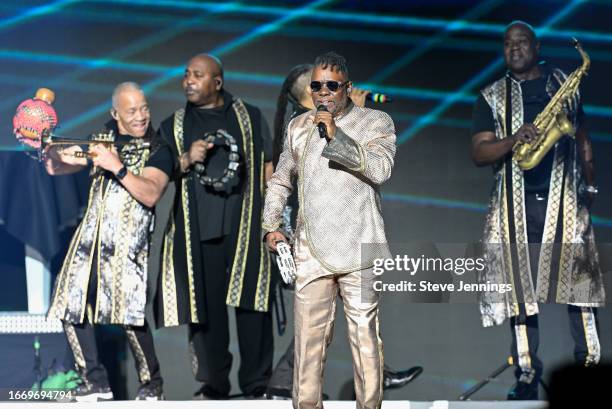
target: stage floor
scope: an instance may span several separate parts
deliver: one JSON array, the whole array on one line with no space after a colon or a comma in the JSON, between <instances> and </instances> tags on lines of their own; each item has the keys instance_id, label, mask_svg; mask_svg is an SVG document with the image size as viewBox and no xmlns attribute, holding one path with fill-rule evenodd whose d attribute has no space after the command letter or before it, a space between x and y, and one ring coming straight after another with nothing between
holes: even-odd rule
<instances>
[{"instance_id":1,"label":"stage floor","mask_svg":"<svg viewBox=\"0 0 612 409\"><path fill-rule=\"evenodd\" d=\"M78 403L78 409L90 408L119 409L140 407L145 408L160 408L201 409L203 406L208 409L292 409L291 401L257 400L232 400L230 401L207 401L204 406L202 401L171 401L153 402L119 401L99 403ZM541 401L519 402L497 401L470 401L466 402L444 401L426 402L404 401L384 401L381 409L543 409L547 408L547 403ZM354 409L355 401L324 401L324 409ZM22 409L24 402L1 402L0 408L5 409L11 408ZM44 409L62 408L67 407L65 403L41 403L31 405L44 405Z\"/></svg>"}]
</instances>

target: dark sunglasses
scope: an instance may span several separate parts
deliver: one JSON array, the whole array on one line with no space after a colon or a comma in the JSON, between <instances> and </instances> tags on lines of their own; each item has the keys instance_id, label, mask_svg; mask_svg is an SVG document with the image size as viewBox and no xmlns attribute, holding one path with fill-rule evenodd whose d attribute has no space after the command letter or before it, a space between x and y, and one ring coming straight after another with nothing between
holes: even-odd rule
<instances>
[{"instance_id":1,"label":"dark sunglasses","mask_svg":"<svg viewBox=\"0 0 612 409\"><path fill-rule=\"evenodd\" d=\"M349 83L347 82L349 81L344 82L332 81L313 81L310 83L310 87L313 93L314 92L319 92L322 88L324 84L328 90L332 92L336 92L339 88Z\"/></svg>"}]
</instances>

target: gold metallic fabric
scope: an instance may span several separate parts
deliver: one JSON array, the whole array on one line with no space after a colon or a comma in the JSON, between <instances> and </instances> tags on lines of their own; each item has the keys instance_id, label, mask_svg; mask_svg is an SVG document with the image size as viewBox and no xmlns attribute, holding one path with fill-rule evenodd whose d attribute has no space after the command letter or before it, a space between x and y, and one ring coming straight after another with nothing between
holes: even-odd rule
<instances>
[{"instance_id":1,"label":"gold metallic fabric","mask_svg":"<svg viewBox=\"0 0 612 409\"><path fill-rule=\"evenodd\" d=\"M601 358L601 349L597 327L595 314L592 307L581 307L581 315L587 348L587 355L585 359L585 366L590 366L597 365Z\"/></svg>"},{"instance_id":2,"label":"gold metallic fabric","mask_svg":"<svg viewBox=\"0 0 612 409\"><path fill-rule=\"evenodd\" d=\"M605 299L602 274L589 211L580 192L585 183L582 176L582 167L578 158L575 140L568 140L568 149L559 149L559 144L555 145L555 150L548 197L548 205L540 253L536 289L532 279L527 236L525 209L525 195L522 169L513 161L511 171L511 184L507 183L506 166L495 166L495 181L490 197L483 238L487 267L479 277L480 282L509 283L513 284L513 291L502 295L495 293L482 293L480 303L483 326L500 325L505 319L519 314L518 302L524 302L526 316L538 314L538 302L551 302L594 307L604 305ZM512 107L506 107L506 78L502 78L485 88L481 93L493 111L497 139L502 139L514 133L524 122L520 82L510 78ZM549 77L546 88L549 95L554 94L555 90L566 78L564 73L556 68ZM565 106L565 112L575 125L579 94L575 94L575 98ZM558 267L554 272L552 268L553 248L560 248ZM506 109L511 109L511 130L505 130ZM512 238L508 225L514 223L516 235ZM517 262L513 264L511 254L513 241ZM510 206L507 199L507 193L511 194L514 207ZM557 223L562 220L561 232L557 232ZM523 293L522 297L517 297L517 291ZM556 283L556 288L550 289L552 283Z\"/></svg>"},{"instance_id":3,"label":"gold metallic fabric","mask_svg":"<svg viewBox=\"0 0 612 409\"><path fill-rule=\"evenodd\" d=\"M124 326L128 342L132 351L135 361L138 374L138 379L141 384L145 384L151 381L151 375L143 348L140 344L135 332L133 328L129 326Z\"/></svg>"},{"instance_id":4,"label":"gold metallic fabric","mask_svg":"<svg viewBox=\"0 0 612 409\"><path fill-rule=\"evenodd\" d=\"M375 409L381 407L383 392L383 344L380 336L378 303L380 295L373 290L373 275L371 269L363 270L340 274L330 272L315 259L305 243L304 232L298 239L301 244L294 254L298 277L294 302L295 328L295 353L293 395L293 408L298 409L323 409L322 398L323 372L327 348L332 339L337 296L341 296L348 327L348 334L353 360L356 407L360 409ZM319 276L314 280L307 280L312 276Z\"/></svg>"}]
</instances>

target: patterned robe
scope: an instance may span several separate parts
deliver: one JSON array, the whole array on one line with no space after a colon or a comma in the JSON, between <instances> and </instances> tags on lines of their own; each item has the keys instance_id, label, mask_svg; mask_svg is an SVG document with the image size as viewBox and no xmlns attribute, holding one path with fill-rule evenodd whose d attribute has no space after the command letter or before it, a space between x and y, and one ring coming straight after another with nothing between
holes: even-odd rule
<instances>
[{"instance_id":1,"label":"patterned robe","mask_svg":"<svg viewBox=\"0 0 612 409\"><path fill-rule=\"evenodd\" d=\"M56 280L54 293L48 316L58 318L75 324L82 323L87 309L87 296L90 273L94 262L98 273L96 303L92 306L93 324L119 324L137 326L144 325L145 313L149 241L153 224L154 214L152 210L135 200L120 182L106 172L99 171L94 174L90 190L87 210L73 237L61 270ZM144 149L140 160L135 164L126 166L132 174L140 175L150 154L149 149Z\"/></svg>"},{"instance_id":2,"label":"patterned robe","mask_svg":"<svg viewBox=\"0 0 612 409\"><path fill-rule=\"evenodd\" d=\"M509 156L495 167L495 182L490 197L483 240L485 257L487 266L479 278L481 283L512 283L513 290L504 294L482 292L480 302L483 326L500 325L507 318L520 315L533 315L538 313L538 302L551 302L595 307L603 305L605 298L602 275L590 215L583 192L585 184L575 139L565 136L555 145L545 224L538 265L537 288L532 281L529 250L527 237L523 172ZM501 139L513 134L523 123L523 104L520 84L508 75L486 87L481 93L493 111L497 139ZM546 89L551 98L567 75L555 68L548 77ZM576 95L563 109L575 126L580 96ZM510 91L511 108L506 107L508 86ZM511 130L507 130L507 122L511 124Z\"/></svg>"},{"instance_id":3,"label":"patterned robe","mask_svg":"<svg viewBox=\"0 0 612 409\"><path fill-rule=\"evenodd\" d=\"M226 298L226 305L257 311L268 311L270 304L271 272L269 255L261 238L260 219L264 185L264 162L263 139L259 130L261 117L260 111L225 92L226 107L228 132L236 137L241 157L241 167L245 168L240 217L237 227L237 241ZM193 175L193 171L181 176L177 183L177 190L170 222L167 229L162 252L162 265L158 281L157 296L155 304L156 321L159 326L174 326L189 323L206 323L203 277L199 233L198 213L196 203L195 183L199 183ZM191 131L184 128L186 109L181 109L162 123L160 130L177 158L189 148L185 145L184 134Z\"/></svg>"}]
</instances>

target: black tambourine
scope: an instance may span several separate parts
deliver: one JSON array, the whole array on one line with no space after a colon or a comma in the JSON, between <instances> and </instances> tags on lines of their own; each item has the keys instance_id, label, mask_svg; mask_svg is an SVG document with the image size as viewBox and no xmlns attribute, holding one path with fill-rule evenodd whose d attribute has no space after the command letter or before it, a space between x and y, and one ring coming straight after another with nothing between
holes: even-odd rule
<instances>
[{"instance_id":1,"label":"black tambourine","mask_svg":"<svg viewBox=\"0 0 612 409\"><path fill-rule=\"evenodd\" d=\"M202 138L205 142L214 144L213 148L223 146L228 147L230 152L228 157L229 161L221 176L217 177L212 177L207 175L205 165L201 162L194 164L194 171L197 178L200 183L205 186L210 186L216 191L229 193L233 185L233 181L237 176L239 165L239 159L238 146L235 138L222 128L216 131L206 133Z\"/></svg>"}]
</instances>

